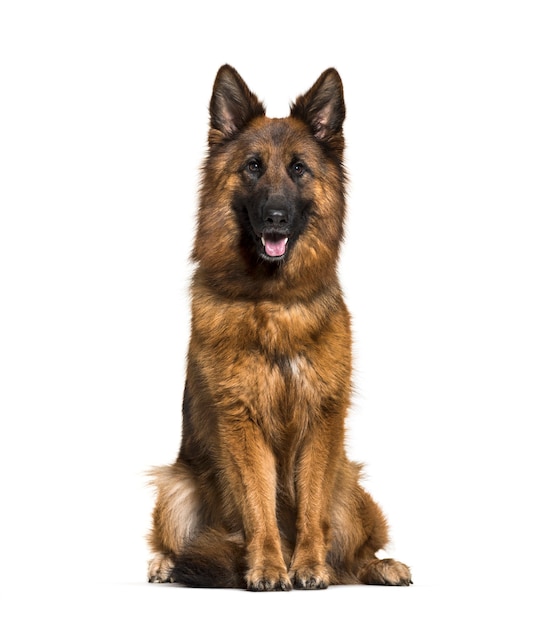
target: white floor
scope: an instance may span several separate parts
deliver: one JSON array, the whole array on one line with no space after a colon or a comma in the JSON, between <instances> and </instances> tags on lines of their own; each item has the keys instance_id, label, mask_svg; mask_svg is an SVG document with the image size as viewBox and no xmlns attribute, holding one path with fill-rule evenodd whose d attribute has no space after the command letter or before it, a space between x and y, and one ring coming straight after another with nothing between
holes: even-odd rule
<instances>
[{"instance_id":1,"label":"white floor","mask_svg":"<svg viewBox=\"0 0 540 626\"><path fill-rule=\"evenodd\" d=\"M402 624L438 626L448 624L471 625L510 624L518 626L536 625L540 623L540 615L532 587L509 586L503 581L495 580L491 586L475 586L455 580L440 586L416 585L407 588L369 587L365 586L333 587L323 591L294 591L287 593L253 593L231 590L201 590L181 588L173 585L151 585L143 582L80 584L60 580L44 585L38 580L15 583L11 590L4 587L0 617L3 624L10 626L54 622L57 626L94 624L107 625L170 624L247 624L272 623L288 625L296 622L304 624L338 624L346 621L358 624Z\"/></svg>"}]
</instances>

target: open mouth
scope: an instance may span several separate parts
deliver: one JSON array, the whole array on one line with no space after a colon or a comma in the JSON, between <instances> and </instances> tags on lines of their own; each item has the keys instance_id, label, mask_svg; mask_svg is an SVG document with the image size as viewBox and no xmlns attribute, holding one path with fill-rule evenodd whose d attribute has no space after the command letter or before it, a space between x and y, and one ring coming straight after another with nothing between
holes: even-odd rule
<instances>
[{"instance_id":1,"label":"open mouth","mask_svg":"<svg viewBox=\"0 0 540 626\"><path fill-rule=\"evenodd\" d=\"M261 236L261 240L265 253L268 257L277 258L282 257L286 252L289 238L281 234L266 233Z\"/></svg>"}]
</instances>

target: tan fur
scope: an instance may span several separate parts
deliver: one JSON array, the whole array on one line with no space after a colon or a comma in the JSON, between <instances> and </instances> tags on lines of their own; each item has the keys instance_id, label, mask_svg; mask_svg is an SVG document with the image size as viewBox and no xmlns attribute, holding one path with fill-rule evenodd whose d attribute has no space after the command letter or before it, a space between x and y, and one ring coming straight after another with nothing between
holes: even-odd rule
<instances>
[{"instance_id":1,"label":"tan fur","mask_svg":"<svg viewBox=\"0 0 540 626\"><path fill-rule=\"evenodd\" d=\"M359 484L359 466L347 459L344 446L345 422L351 394L351 324L336 273L345 212L345 176L342 164L344 106L339 75L328 69L308 92L298 98L288 118L277 120L264 117L264 109L233 68L225 65L217 75L210 111L209 153L203 171L197 232L192 256L196 264L191 290L192 322L187 368L182 444L176 463L152 473L157 495L149 541L154 556L149 568L149 580L160 582L175 580L193 586L239 586L254 590L310 589L355 582L397 585L410 584L409 568L393 560L378 560L375 553L387 544L387 524L378 506ZM244 208L261 188L264 198L279 193L292 207L290 220L298 219L283 260L259 259L255 253L259 232L251 232ZM264 167L263 174L246 169L245 163L254 153ZM300 161L308 173L296 177L289 164Z\"/></svg>"}]
</instances>

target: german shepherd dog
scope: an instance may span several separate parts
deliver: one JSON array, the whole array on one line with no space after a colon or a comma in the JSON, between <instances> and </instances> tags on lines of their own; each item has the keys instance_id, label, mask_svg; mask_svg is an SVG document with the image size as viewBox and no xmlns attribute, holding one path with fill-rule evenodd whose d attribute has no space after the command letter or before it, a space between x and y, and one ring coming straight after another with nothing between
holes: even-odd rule
<instances>
[{"instance_id":1,"label":"german shepherd dog","mask_svg":"<svg viewBox=\"0 0 540 626\"><path fill-rule=\"evenodd\" d=\"M195 266L191 287L192 317L184 397L181 446L175 463L151 471L157 495L149 541L153 553L148 572L150 582L174 582L193 587L233 587L257 591L325 588L331 584L408 585L411 581L409 567L392 559L377 559L376 554L388 541L388 526L380 508L359 484L361 466L348 460L344 447L345 421L351 394L351 324L338 279L337 260L344 229L346 175L343 166L345 108L341 78L334 68L327 69L304 95L299 96L284 119L267 118L264 107L234 68L226 64L218 71L209 108L208 152L202 172L197 230L192 255Z\"/></svg>"}]
</instances>

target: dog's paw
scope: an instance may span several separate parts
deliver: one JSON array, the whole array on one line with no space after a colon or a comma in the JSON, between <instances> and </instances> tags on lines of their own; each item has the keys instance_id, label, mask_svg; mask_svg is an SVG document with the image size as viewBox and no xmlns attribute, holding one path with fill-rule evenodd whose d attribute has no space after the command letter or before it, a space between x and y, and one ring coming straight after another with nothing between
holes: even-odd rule
<instances>
[{"instance_id":1,"label":"dog's paw","mask_svg":"<svg viewBox=\"0 0 540 626\"><path fill-rule=\"evenodd\" d=\"M174 566L174 562L171 557L163 554L159 554L149 561L148 568L148 581L152 583L160 583L175 582L171 576Z\"/></svg>"},{"instance_id":2,"label":"dog's paw","mask_svg":"<svg viewBox=\"0 0 540 626\"><path fill-rule=\"evenodd\" d=\"M293 585L297 589L326 589L330 583L330 578L326 567L322 565L318 565L310 567L300 567L289 572Z\"/></svg>"},{"instance_id":3,"label":"dog's paw","mask_svg":"<svg viewBox=\"0 0 540 626\"><path fill-rule=\"evenodd\" d=\"M292 585L287 572L283 569L276 567L259 567L250 569L246 576L247 589L251 591L288 591L292 589Z\"/></svg>"},{"instance_id":4,"label":"dog's paw","mask_svg":"<svg viewBox=\"0 0 540 626\"><path fill-rule=\"evenodd\" d=\"M377 559L366 564L362 569L360 576L360 580L365 584L399 586L407 586L412 584L411 573L409 567L402 563L393 559L385 559L379 560Z\"/></svg>"}]
</instances>

